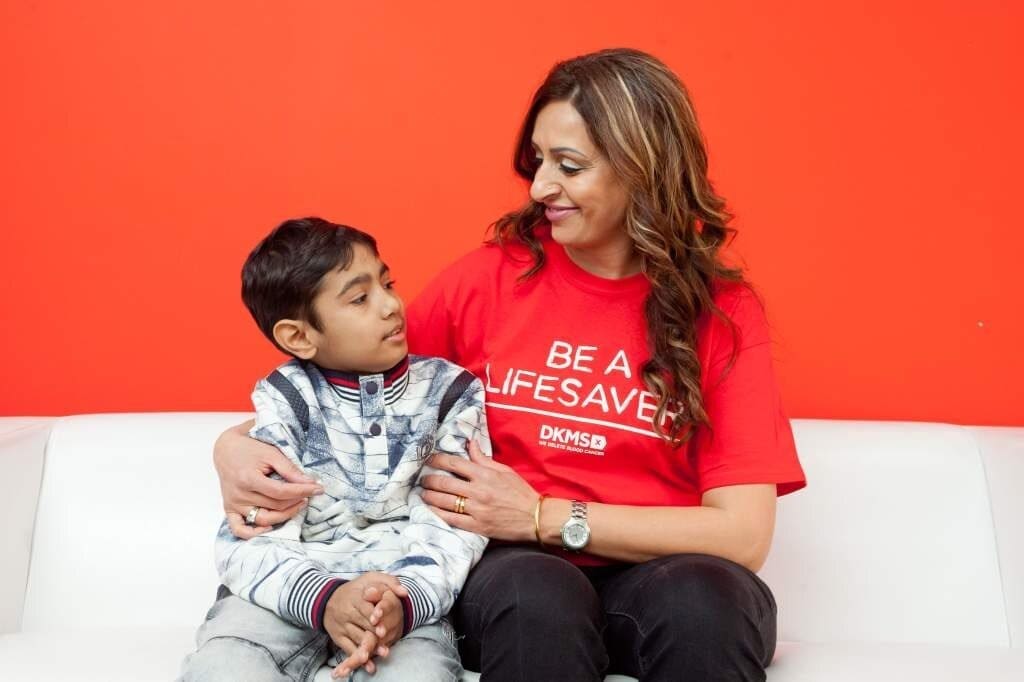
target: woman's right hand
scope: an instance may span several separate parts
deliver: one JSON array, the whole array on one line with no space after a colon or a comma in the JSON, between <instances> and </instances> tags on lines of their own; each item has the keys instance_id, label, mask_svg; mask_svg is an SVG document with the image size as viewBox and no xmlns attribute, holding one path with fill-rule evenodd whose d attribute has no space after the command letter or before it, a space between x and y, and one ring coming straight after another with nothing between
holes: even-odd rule
<instances>
[{"instance_id":1,"label":"woman's right hand","mask_svg":"<svg viewBox=\"0 0 1024 682\"><path fill-rule=\"evenodd\" d=\"M275 447L249 437L248 433L253 424L252 420L226 430L217 440L214 447L214 463L218 474L226 517L232 533L242 539L252 538L291 518L306 504L307 498L323 492L322 486L313 479L307 476ZM254 507L260 507L255 526L247 526L243 518ZM268 478L273 471L279 474L283 480Z\"/></svg>"}]
</instances>

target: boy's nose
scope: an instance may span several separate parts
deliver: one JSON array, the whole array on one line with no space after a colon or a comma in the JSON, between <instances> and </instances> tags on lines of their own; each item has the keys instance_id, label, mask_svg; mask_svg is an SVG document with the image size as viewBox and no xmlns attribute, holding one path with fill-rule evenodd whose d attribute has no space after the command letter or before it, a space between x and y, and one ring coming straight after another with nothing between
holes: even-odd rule
<instances>
[{"instance_id":1,"label":"boy's nose","mask_svg":"<svg viewBox=\"0 0 1024 682\"><path fill-rule=\"evenodd\" d=\"M386 318L391 317L401 310L402 306L401 300L397 296L391 295L386 297L383 303L381 312L383 317Z\"/></svg>"}]
</instances>

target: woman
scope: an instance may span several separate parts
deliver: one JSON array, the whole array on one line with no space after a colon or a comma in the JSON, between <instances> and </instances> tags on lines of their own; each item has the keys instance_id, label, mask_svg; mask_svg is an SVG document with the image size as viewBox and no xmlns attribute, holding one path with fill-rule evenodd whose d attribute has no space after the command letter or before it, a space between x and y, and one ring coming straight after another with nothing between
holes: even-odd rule
<instances>
[{"instance_id":1,"label":"woman","mask_svg":"<svg viewBox=\"0 0 1024 682\"><path fill-rule=\"evenodd\" d=\"M765 313L739 271L722 264L720 249L731 234L725 204L708 181L706 153L690 100L680 81L659 60L635 50L607 50L557 64L533 98L515 149L515 171L530 183L528 203L496 222L493 241L446 269L411 305L407 321L413 352L445 356L485 380L494 462L472 450L470 462L436 454L432 464L458 477L426 476L424 499L451 525L483 533L494 540L463 589L455 613L466 667L479 669L485 680L597 680L610 671L646 680L763 680L775 647L775 605L770 590L754 575L766 558L773 531L777 496L803 487L804 479L775 385ZM253 505L265 508L258 521L266 527L292 514L311 489L268 447L244 438L244 425L223 435L214 451L227 509L238 535L254 533L237 522ZM260 475L277 469L294 483L273 482Z\"/></svg>"}]
</instances>

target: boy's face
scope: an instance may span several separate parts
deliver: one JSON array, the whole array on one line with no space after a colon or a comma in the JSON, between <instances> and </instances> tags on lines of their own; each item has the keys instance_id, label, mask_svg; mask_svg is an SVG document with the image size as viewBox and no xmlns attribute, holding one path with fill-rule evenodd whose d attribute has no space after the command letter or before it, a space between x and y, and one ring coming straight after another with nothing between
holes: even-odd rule
<instances>
[{"instance_id":1,"label":"boy's face","mask_svg":"<svg viewBox=\"0 0 1024 682\"><path fill-rule=\"evenodd\" d=\"M357 372L381 372L395 366L408 352L405 330L404 303L394 290L389 270L366 246L355 244L352 261L347 269L335 269L326 274L321 282L320 290L313 303L322 331L318 331L310 325L306 324L306 334L315 351L310 358L322 367L333 370Z\"/></svg>"}]
</instances>

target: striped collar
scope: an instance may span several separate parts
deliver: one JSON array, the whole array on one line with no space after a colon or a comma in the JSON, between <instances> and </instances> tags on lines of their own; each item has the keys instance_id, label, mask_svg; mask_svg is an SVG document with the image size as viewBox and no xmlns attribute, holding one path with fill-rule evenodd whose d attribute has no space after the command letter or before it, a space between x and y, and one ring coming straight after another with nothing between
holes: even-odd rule
<instances>
[{"instance_id":1,"label":"striped collar","mask_svg":"<svg viewBox=\"0 0 1024 682\"><path fill-rule=\"evenodd\" d=\"M361 402L361 393L373 394L382 389L385 404L391 404L400 398L408 385L409 379L409 359L407 355L397 364L384 372L374 374L349 372L334 370L318 367L324 377L332 386L338 396L347 401L357 404Z\"/></svg>"}]
</instances>

